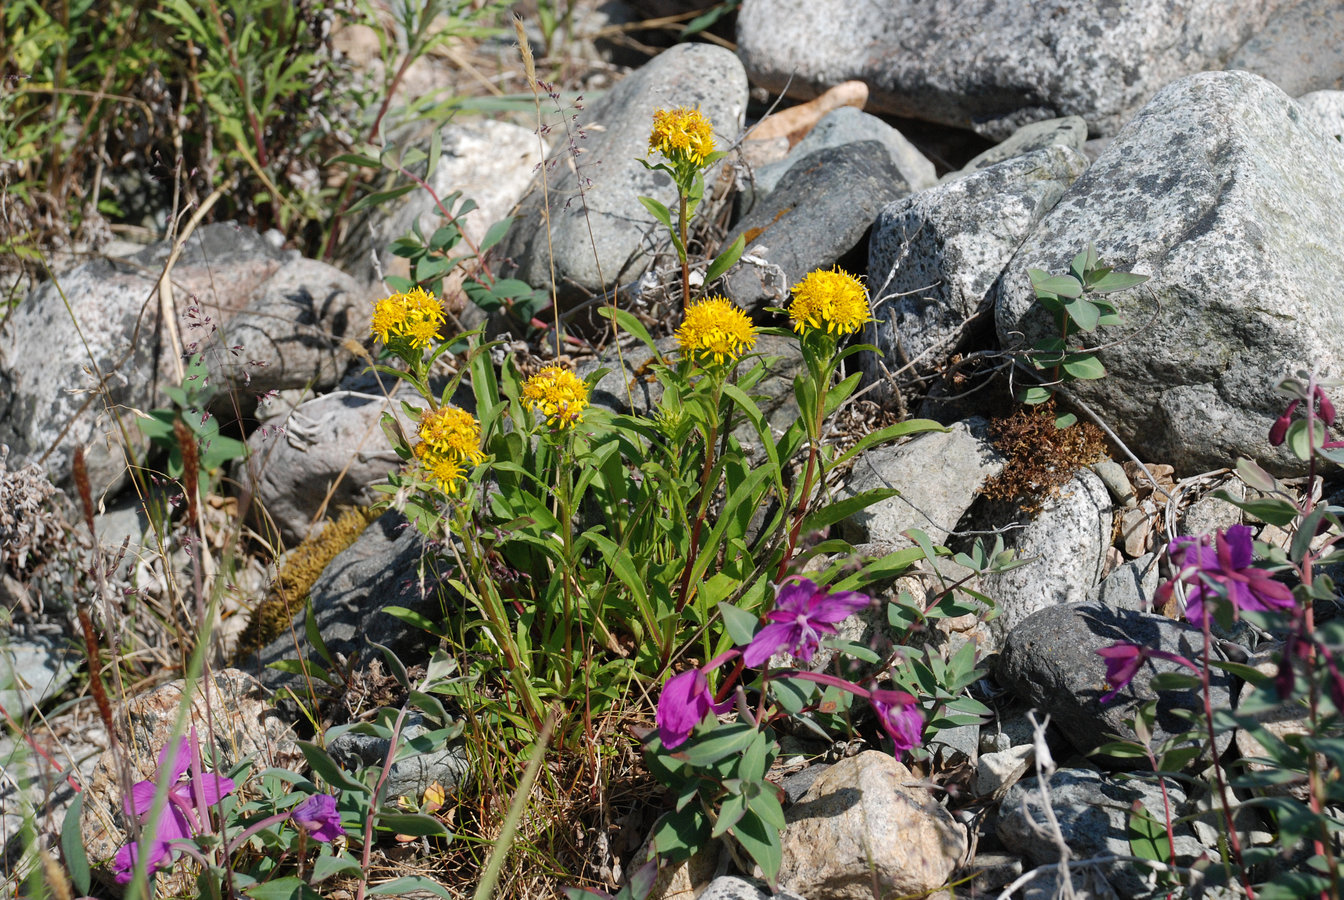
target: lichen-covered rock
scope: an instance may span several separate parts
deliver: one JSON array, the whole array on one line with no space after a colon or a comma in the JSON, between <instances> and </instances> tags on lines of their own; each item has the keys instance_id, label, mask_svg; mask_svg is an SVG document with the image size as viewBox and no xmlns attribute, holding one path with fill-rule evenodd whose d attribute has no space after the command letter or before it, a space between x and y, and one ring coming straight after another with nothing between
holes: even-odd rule
<instances>
[{"instance_id":1,"label":"lichen-covered rock","mask_svg":"<svg viewBox=\"0 0 1344 900\"><path fill-rule=\"evenodd\" d=\"M1316 124L1323 135L1339 144L1344 144L1344 91L1331 91L1312 92L1299 97L1298 102L1311 120Z\"/></svg>"},{"instance_id":2,"label":"lichen-covered rock","mask_svg":"<svg viewBox=\"0 0 1344 900\"><path fill-rule=\"evenodd\" d=\"M882 896L920 896L943 885L966 853L966 832L901 763L885 753L866 751L832 765L817 780L799 802L786 811L787 827L782 836L783 861L778 879L780 885L810 900L871 900L875 890Z\"/></svg>"},{"instance_id":3,"label":"lichen-covered rock","mask_svg":"<svg viewBox=\"0 0 1344 900\"><path fill-rule=\"evenodd\" d=\"M888 368L899 368L901 359L919 359L918 366L925 371L939 369L968 329L968 322L991 303L991 290L1022 241L1088 166L1084 156L1069 147L1055 145L1013 158L887 205L875 221L869 244L868 284L877 310L864 338L881 352L881 358L868 351L859 356L868 381L880 380L879 358Z\"/></svg>"},{"instance_id":4,"label":"lichen-covered rock","mask_svg":"<svg viewBox=\"0 0 1344 900\"><path fill-rule=\"evenodd\" d=\"M1228 62L1226 68L1248 71L1272 80L1286 92L1293 95L1322 90L1338 90L1344 87L1344 6L1336 0L1303 0L1280 11L1239 49Z\"/></svg>"},{"instance_id":5,"label":"lichen-covered rock","mask_svg":"<svg viewBox=\"0 0 1344 900\"><path fill-rule=\"evenodd\" d=\"M978 170L985 169L1012 158L1026 155L1055 146L1069 147L1081 154L1087 139L1088 130L1086 122L1080 116L1069 116L1060 118L1045 120L1024 125L1006 139L968 161L961 169L943 176L942 181L956 180Z\"/></svg>"},{"instance_id":6,"label":"lichen-covered rock","mask_svg":"<svg viewBox=\"0 0 1344 900\"><path fill-rule=\"evenodd\" d=\"M814 269L829 268L861 242L884 204L910 193L910 188L886 149L878 141L864 141L816 151L795 163L781 179L775 189L735 226L725 239L726 246L742 234L748 239L743 257L724 277L724 294L747 309L784 304L792 287Z\"/></svg>"},{"instance_id":7,"label":"lichen-covered rock","mask_svg":"<svg viewBox=\"0 0 1344 900\"><path fill-rule=\"evenodd\" d=\"M1100 580L1112 528L1112 503L1104 485L1092 471L1083 469L1044 502L1035 517L1019 517L1020 527L1006 532L1007 543L1027 564L983 577L981 590L997 602L998 616L990 622L991 630L1000 640L1034 612L1058 605L1085 600ZM1006 523L996 520L980 528L1000 527Z\"/></svg>"},{"instance_id":8,"label":"lichen-covered rock","mask_svg":"<svg viewBox=\"0 0 1344 900\"><path fill-rule=\"evenodd\" d=\"M1286 449L1269 446L1268 431L1285 404L1274 388L1278 379L1305 368L1339 376L1344 353L1344 216L1344 156L1305 121L1301 107L1267 81L1243 72L1194 75L1166 87L1126 128L1041 221L1008 266L996 298L996 325L1004 346L1021 346L1054 332L1053 322L1036 303L1026 269L1062 272L1091 239L1106 263L1152 276L1142 288L1114 295L1126 324L1099 335L1108 345L1098 353L1109 374L1104 380L1072 382L1069 389L1096 410L1140 457L1170 462L1182 473L1206 471L1245 456L1280 474L1304 468Z\"/></svg>"},{"instance_id":9,"label":"lichen-covered rock","mask_svg":"<svg viewBox=\"0 0 1344 900\"><path fill-rule=\"evenodd\" d=\"M668 231L639 203L638 196L651 196L675 212L677 195L670 176L644 168L654 110L679 106L697 107L714 125L718 147L726 147L741 131L747 98L747 79L740 63L731 52L708 44L685 44L668 49L625 79L585 109L567 113L578 117L568 124L581 154L571 160L567 139L561 135L551 163L539 176L500 248L503 256L512 261L503 272L540 289L552 285L550 252L554 254L555 284L562 307L615 285L634 281L648 268L659 249L670 247ZM550 240L548 247L541 177L548 181Z\"/></svg>"},{"instance_id":10,"label":"lichen-covered rock","mask_svg":"<svg viewBox=\"0 0 1344 900\"><path fill-rule=\"evenodd\" d=\"M753 83L806 98L842 81L860 78L871 87L870 109L974 130L1000 140L1027 122L1068 115L1081 115L1097 134L1113 134L1159 88L1182 75L1223 66L1234 51L1278 13L1295 5L1294 0L1271 0L1250 4L1229 4L1221 0L1152 0L1098 4L1095 0L939 2L916 0L858 3L847 0L745 0L738 14L738 49Z\"/></svg>"}]
</instances>

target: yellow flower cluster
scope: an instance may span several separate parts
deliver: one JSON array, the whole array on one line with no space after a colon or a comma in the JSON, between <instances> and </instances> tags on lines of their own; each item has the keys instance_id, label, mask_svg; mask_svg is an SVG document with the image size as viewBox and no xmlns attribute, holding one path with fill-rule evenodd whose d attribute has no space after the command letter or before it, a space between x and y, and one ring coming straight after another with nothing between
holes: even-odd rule
<instances>
[{"instance_id":1,"label":"yellow flower cluster","mask_svg":"<svg viewBox=\"0 0 1344 900\"><path fill-rule=\"evenodd\" d=\"M690 164L698 168L705 166L708 156L716 150L711 122L699 110L686 107L678 107L672 110L660 109L653 113L653 126L649 140L649 152L659 151L677 166Z\"/></svg>"},{"instance_id":2,"label":"yellow flower cluster","mask_svg":"<svg viewBox=\"0 0 1344 900\"><path fill-rule=\"evenodd\" d=\"M720 296L712 296L690 306L686 311L683 323L676 332L679 347L684 354L703 358L712 357L715 364L722 364L725 358L736 361L744 352L753 348L756 340L756 332L749 317L728 299Z\"/></svg>"},{"instance_id":3,"label":"yellow flower cluster","mask_svg":"<svg viewBox=\"0 0 1344 900\"><path fill-rule=\"evenodd\" d=\"M523 388L523 399L539 414L545 417L551 427L563 430L582 422L583 411L589 404L587 387L574 373L558 365L551 365L544 368L525 382Z\"/></svg>"},{"instance_id":4,"label":"yellow flower cluster","mask_svg":"<svg viewBox=\"0 0 1344 900\"><path fill-rule=\"evenodd\" d=\"M871 319L866 289L858 278L837 267L830 271L815 270L793 287L794 299L788 311L795 331L800 333L810 329L825 329L826 333L847 334L855 332Z\"/></svg>"},{"instance_id":5,"label":"yellow flower cluster","mask_svg":"<svg viewBox=\"0 0 1344 900\"><path fill-rule=\"evenodd\" d=\"M465 475L466 466L482 463L486 457L480 448L480 425L472 415L464 410L451 407L445 407L435 410L426 410L421 416L417 432L422 441L414 447L414 453L427 477L436 482L447 492L452 492Z\"/></svg>"},{"instance_id":6,"label":"yellow flower cluster","mask_svg":"<svg viewBox=\"0 0 1344 900\"><path fill-rule=\"evenodd\" d=\"M419 349L429 346L438 338L440 329L446 320L442 303L431 293L417 287L407 292L399 292L377 302L372 319L371 333L385 344L399 338L407 340L411 347Z\"/></svg>"}]
</instances>

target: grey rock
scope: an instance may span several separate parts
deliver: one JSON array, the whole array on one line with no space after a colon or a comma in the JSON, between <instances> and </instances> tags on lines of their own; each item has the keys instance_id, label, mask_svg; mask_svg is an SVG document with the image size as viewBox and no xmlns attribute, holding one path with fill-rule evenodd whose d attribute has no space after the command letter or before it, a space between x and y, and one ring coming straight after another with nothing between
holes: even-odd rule
<instances>
[{"instance_id":1,"label":"grey rock","mask_svg":"<svg viewBox=\"0 0 1344 900\"><path fill-rule=\"evenodd\" d=\"M1244 514L1240 508L1227 501L1213 495L1211 490L1200 496L1186 508L1180 520L1178 535L1196 537L1215 533L1243 522ZM1218 487L1241 500L1246 498L1246 487L1239 479L1230 478Z\"/></svg>"},{"instance_id":2,"label":"grey rock","mask_svg":"<svg viewBox=\"0 0 1344 900\"><path fill-rule=\"evenodd\" d=\"M723 875L714 879L699 896L697 900L771 900L771 894L761 889L749 880L735 876Z\"/></svg>"},{"instance_id":3,"label":"grey rock","mask_svg":"<svg viewBox=\"0 0 1344 900\"><path fill-rule=\"evenodd\" d=\"M869 109L971 129L1000 140L1028 122L1071 115L1082 116L1097 134L1113 134L1161 86L1190 73L1221 66L1248 38L1262 30L1275 13L1293 6L1292 0L1230 6L1218 0L1143 0L1122 5L1076 0L1044 4L1023 0L986 0L976 4L928 3L917 0L889 0L883 3L855 3L844 0L745 0L738 14L738 49L753 84L807 98L848 79L862 79L870 88Z\"/></svg>"},{"instance_id":4,"label":"grey rock","mask_svg":"<svg viewBox=\"0 0 1344 900\"><path fill-rule=\"evenodd\" d=\"M491 225L507 216L525 193L542 159L542 146L535 132L511 123L484 119L450 123L440 129L441 156L428 184L442 201L456 190L478 207L459 219L465 238L478 245ZM417 221L426 240L445 222L431 193L420 188L391 203L375 208L351 229L351 239L341 252L342 267L362 282L376 282L380 274L410 277L406 259L393 254L389 246L396 240L412 233L412 227ZM455 248L454 253L470 252L465 242ZM427 152L429 138L415 143Z\"/></svg>"},{"instance_id":5,"label":"grey rock","mask_svg":"<svg viewBox=\"0 0 1344 900\"><path fill-rule=\"evenodd\" d=\"M985 419L971 419L953 424L946 432L923 433L904 443L874 448L859 454L839 496L844 497L879 488L897 488L901 494L879 502L845 519L840 526L842 535L852 543L883 542L904 547L913 544L901 534L909 528L921 528L935 544L944 542L985 482L1003 470L1004 460L991 444Z\"/></svg>"},{"instance_id":6,"label":"grey rock","mask_svg":"<svg viewBox=\"0 0 1344 900\"><path fill-rule=\"evenodd\" d=\"M869 246L868 284L874 300L874 321L865 329L865 340L877 346L888 366L910 358L924 371L939 369L975 316L989 308L991 290L1021 243L1087 167L1086 160L1072 147L1051 146L966 175L884 207L874 224ZM870 381L880 378L879 357L865 352L859 360Z\"/></svg>"},{"instance_id":7,"label":"grey rock","mask_svg":"<svg viewBox=\"0 0 1344 900\"><path fill-rule=\"evenodd\" d=\"M1012 158L1026 155L1055 146L1063 146L1082 154L1088 133L1087 123L1080 116L1067 116L1061 118L1045 120L1024 125L1005 140L973 158L960 169L943 176L942 181L956 180L981 169L985 169Z\"/></svg>"},{"instance_id":8,"label":"grey rock","mask_svg":"<svg viewBox=\"0 0 1344 900\"><path fill-rule=\"evenodd\" d=\"M1304 465L1284 449L1268 445L1267 434L1284 403L1273 387L1279 378L1308 367L1336 375L1344 355L1344 330L1337 327L1344 310L1338 286L1344 279L1344 216L1339 216L1339 197L1344 195L1344 156L1326 144L1295 102L1260 77L1236 72L1195 75L1165 87L1039 223L1006 270L996 300L996 324L1005 348L1030 343L1054 330L1050 317L1037 307L1027 274L1029 266L1060 273L1091 238L1106 263L1153 276L1141 289L1115 295L1125 321L1099 353L1109 377L1070 385L1140 457L1170 461L1180 474L1207 471L1244 456L1275 472L1300 472ZM1142 337L1119 340L1125 328L1142 327Z\"/></svg>"},{"instance_id":9,"label":"grey rock","mask_svg":"<svg viewBox=\"0 0 1344 900\"><path fill-rule=\"evenodd\" d=\"M836 763L816 781L803 798L786 812L787 826L782 837L783 862L778 879L780 885L812 900L870 900L876 891L889 896L919 895L942 886L961 862L966 850L965 830L916 781L910 771L889 755L872 750Z\"/></svg>"},{"instance_id":10,"label":"grey rock","mask_svg":"<svg viewBox=\"0 0 1344 900\"><path fill-rule=\"evenodd\" d=\"M1121 641L1180 655L1192 661L1202 655L1203 634L1193 626L1161 616L1102 606L1091 602L1048 607L1023 620L1009 635L998 662L998 677L1019 699L1050 715L1052 722L1080 753L1088 754L1117 735L1124 740L1138 739L1127 723L1141 702L1158 700L1153 738L1155 744L1188 731L1191 725L1173 710L1203 711L1202 696L1195 690L1154 692L1148 685L1153 675L1160 672L1190 672L1187 668L1161 658L1145 662L1129 686L1104 705L1100 699L1108 690L1105 661L1095 651ZM1231 709L1230 676L1217 670L1212 675L1214 709ZM1096 757L1097 761L1115 769L1147 762ZM1220 734L1219 747L1225 747L1231 735Z\"/></svg>"},{"instance_id":11,"label":"grey rock","mask_svg":"<svg viewBox=\"0 0 1344 900\"><path fill-rule=\"evenodd\" d=\"M286 417L254 432L248 439L250 454L243 466L243 475L268 522L287 545L294 545L309 535L310 527L320 512L333 513L343 506L372 504L379 496L371 488L399 466L401 460L389 446L380 424L383 412L391 412L409 434L415 425L402 414L399 401L412 398L413 391L398 392L393 400L378 394L338 391L303 402Z\"/></svg>"},{"instance_id":12,"label":"grey rock","mask_svg":"<svg viewBox=\"0 0 1344 900\"><path fill-rule=\"evenodd\" d=\"M30 711L60 693L72 678L82 659L70 644L70 635L61 627L35 626L15 627L0 639L0 705L14 720L19 720Z\"/></svg>"},{"instance_id":13,"label":"grey rock","mask_svg":"<svg viewBox=\"0 0 1344 900\"><path fill-rule=\"evenodd\" d=\"M964 886L969 888L972 896L994 896L1001 889L1023 873L1023 865L1021 857L1012 854L991 852L978 852L966 869L954 876L954 881L970 875L972 880Z\"/></svg>"},{"instance_id":14,"label":"grey rock","mask_svg":"<svg viewBox=\"0 0 1344 900\"><path fill-rule=\"evenodd\" d=\"M1087 769L1060 769L1046 783L1051 806L1073 858L1082 859L1099 856L1129 856L1131 852L1127 828L1132 804L1137 801L1159 818L1165 806L1160 786L1133 778L1122 783ZM1046 817L1039 777L1022 780L1007 791L1001 806L997 834L1009 850L1022 854L1035 866L1058 861L1058 849ZM1101 871L1120 897L1147 896L1154 884L1152 876L1128 862L1101 863ZM1185 825L1176 825L1178 859L1186 859L1201 852L1198 844ZM1186 798L1180 786L1169 781L1166 788L1172 801L1174 818Z\"/></svg>"},{"instance_id":15,"label":"grey rock","mask_svg":"<svg viewBox=\"0 0 1344 900\"><path fill-rule=\"evenodd\" d=\"M1271 80L1292 96L1318 90L1338 90L1344 87L1344 6L1336 0L1304 0L1281 11L1236 51L1226 65L1227 69L1243 69Z\"/></svg>"},{"instance_id":16,"label":"grey rock","mask_svg":"<svg viewBox=\"0 0 1344 900\"><path fill-rule=\"evenodd\" d=\"M999 614L990 624L994 634L999 639L1037 611L1061 604L1084 600L1100 579L1106 551L1111 539L1111 501L1099 478L1088 470L1081 470L1052 497L1046 500L1035 518L1017 521L1024 527L1008 531L1006 544L1029 563L1005 572L986 575L982 583L982 591L997 601Z\"/></svg>"},{"instance_id":17,"label":"grey rock","mask_svg":"<svg viewBox=\"0 0 1344 900\"><path fill-rule=\"evenodd\" d=\"M1311 121L1315 123L1324 135L1338 143L1344 141L1344 91L1331 90L1312 92L1298 97L1297 101Z\"/></svg>"},{"instance_id":18,"label":"grey rock","mask_svg":"<svg viewBox=\"0 0 1344 900\"><path fill-rule=\"evenodd\" d=\"M436 783L450 796L468 779L470 766L465 748L460 743L452 742L445 746L435 739L431 729L419 714L408 715L402 727L397 756L387 773L387 798L407 797L418 804L428 789ZM386 764L390 743L387 739L378 736L346 731L331 741L327 748L335 761L349 771Z\"/></svg>"},{"instance_id":19,"label":"grey rock","mask_svg":"<svg viewBox=\"0 0 1344 900\"><path fill-rule=\"evenodd\" d=\"M1144 612L1152 610L1154 596L1160 581L1159 558L1158 553L1148 553L1119 566L1104 579L1098 587L1095 596L1096 602L1109 607Z\"/></svg>"},{"instance_id":20,"label":"grey rock","mask_svg":"<svg viewBox=\"0 0 1344 900\"><path fill-rule=\"evenodd\" d=\"M814 269L829 268L862 241L881 208L887 203L910 192L910 188L884 147L872 140L819 150L795 163L765 200L759 203L724 239L727 246L742 234L749 238L743 257L725 276L724 292L742 307L753 310L768 304L782 305L792 286Z\"/></svg>"},{"instance_id":21,"label":"grey rock","mask_svg":"<svg viewBox=\"0 0 1344 900\"><path fill-rule=\"evenodd\" d=\"M258 398L269 391L304 388L321 392L333 388L354 356L343 344L347 337L365 336L372 307L352 278L324 262L291 257L253 292L228 298L228 305L219 307L225 314L218 331L201 341L197 352L203 353L213 382L233 389L212 403L222 415L237 409L248 415L256 407Z\"/></svg>"},{"instance_id":22,"label":"grey rock","mask_svg":"<svg viewBox=\"0 0 1344 900\"><path fill-rule=\"evenodd\" d=\"M348 659L382 660L382 654L373 644L385 645L408 666L419 656L427 657L434 637L410 626L383 611L388 606L402 606L432 619L442 616L445 601L451 609L457 598L440 601L439 592L449 590L432 571L420 576L419 565L424 552L422 535L399 514L391 510L372 523L353 544L334 558L310 590L312 610L320 633L329 650ZM253 662L263 683L274 691L290 685L303 692L303 677L267 668L270 663L284 659L302 658L321 665L321 659L306 638L303 612L297 615L292 635L288 631L259 652Z\"/></svg>"},{"instance_id":23,"label":"grey rock","mask_svg":"<svg viewBox=\"0 0 1344 900\"><path fill-rule=\"evenodd\" d=\"M823 763L815 763L799 771L782 779L781 784L788 804L796 803L803 797L813 784L831 765Z\"/></svg>"},{"instance_id":24,"label":"grey rock","mask_svg":"<svg viewBox=\"0 0 1344 900\"><path fill-rule=\"evenodd\" d=\"M844 106L827 113L789 152L785 159L760 167L746 184L747 194L743 199L744 208L750 209L750 194L759 200L773 191L783 176L798 162L817 151L863 141L878 141L883 146L902 177L912 190L919 191L931 186L937 182L934 165L896 129L879 118L854 107Z\"/></svg>"},{"instance_id":25,"label":"grey rock","mask_svg":"<svg viewBox=\"0 0 1344 900\"><path fill-rule=\"evenodd\" d=\"M747 97L747 81L741 65L731 52L711 45L687 43L666 50L590 105L571 126L585 129L576 173L564 158L538 176L549 179L549 213L556 282L562 307L616 284L634 281L648 268L659 249L670 247L668 234L636 198L647 195L676 210L676 189L667 174L644 169L654 110L679 106L699 107L714 125L718 146L725 147L741 130ZM514 262L502 271L537 288L550 288L551 270L543 212L544 200L538 179L520 208L520 215L501 244L501 253Z\"/></svg>"},{"instance_id":26,"label":"grey rock","mask_svg":"<svg viewBox=\"0 0 1344 900\"><path fill-rule=\"evenodd\" d=\"M1032 766L1035 756L1034 745L1026 744L983 755L977 760L975 786L977 796L986 797L998 795L1020 779Z\"/></svg>"}]
</instances>

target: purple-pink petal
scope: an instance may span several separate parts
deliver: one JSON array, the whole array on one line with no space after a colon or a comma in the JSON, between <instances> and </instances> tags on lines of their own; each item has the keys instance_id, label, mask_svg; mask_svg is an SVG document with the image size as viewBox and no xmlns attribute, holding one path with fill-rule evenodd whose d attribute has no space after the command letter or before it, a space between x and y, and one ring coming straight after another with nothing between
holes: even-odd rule
<instances>
[{"instance_id":1,"label":"purple-pink petal","mask_svg":"<svg viewBox=\"0 0 1344 900\"><path fill-rule=\"evenodd\" d=\"M335 798L329 795L319 794L310 796L298 804L291 812L290 817L294 824L318 841L329 843L344 834Z\"/></svg>"},{"instance_id":2,"label":"purple-pink petal","mask_svg":"<svg viewBox=\"0 0 1344 900\"><path fill-rule=\"evenodd\" d=\"M713 700L709 693L707 677L698 669L693 669L673 677L666 683L660 697L656 714L656 721L660 738L665 749L674 749L685 742L694 728L713 707Z\"/></svg>"},{"instance_id":3,"label":"purple-pink petal","mask_svg":"<svg viewBox=\"0 0 1344 900\"><path fill-rule=\"evenodd\" d=\"M752 668L758 668L778 651L798 642L799 637L795 633L796 626L792 623L775 622L765 626L754 636L743 654L743 664Z\"/></svg>"},{"instance_id":4,"label":"purple-pink petal","mask_svg":"<svg viewBox=\"0 0 1344 900\"><path fill-rule=\"evenodd\" d=\"M900 691L875 690L871 692L870 701L878 716L880 724L893 740L897 754L918 747L922 739L923 714L916 699L910 694Z\"/></svg>"}]
</instances>

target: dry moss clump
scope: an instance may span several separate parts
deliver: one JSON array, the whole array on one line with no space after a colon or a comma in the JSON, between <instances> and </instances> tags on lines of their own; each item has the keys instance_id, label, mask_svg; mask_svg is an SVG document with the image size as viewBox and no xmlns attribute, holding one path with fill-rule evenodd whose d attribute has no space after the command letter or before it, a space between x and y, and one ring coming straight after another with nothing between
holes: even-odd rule
<instances>
[{"instance_id":1,"label":"dry moss clump","mask_svg":"<svg viewBox=\"0 0 1344 900\"><path fill-rule=\"evenodd\" d=\"M1008 459L1001 473L988 481L982 489L982 494L993 500L1019 501L1026 511L1035 513L1046 499L1057 494L1060 487L1069 481L1079 469L1108 456L1104 432L1094 424L1080 421L1062 429L1055 426L1056 412L1053 401L1038 406L1022 407L1009 416L995 420L990 426L993 444Z\"/></svg>"},{"instance_id":2,"label":"dry moss clump","mask_svg":"<svg viewBox=\"0 0 1344 900\"><path fill-rule=\"evenodd\" d=\"M316 536L304 541L286 556L264 600L253 609L251 619L240 639L239 655L257 651L286 630L302 607L312 586L334 557L351 545L380 514L366 507L352 507L345 509Z\"/></svg>"}]
</instances>

